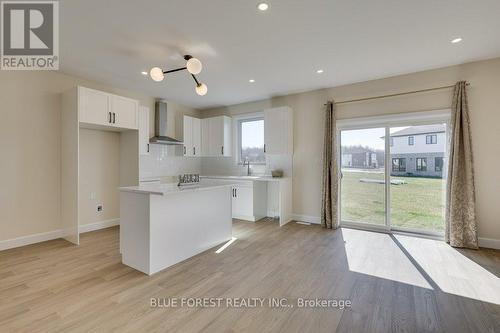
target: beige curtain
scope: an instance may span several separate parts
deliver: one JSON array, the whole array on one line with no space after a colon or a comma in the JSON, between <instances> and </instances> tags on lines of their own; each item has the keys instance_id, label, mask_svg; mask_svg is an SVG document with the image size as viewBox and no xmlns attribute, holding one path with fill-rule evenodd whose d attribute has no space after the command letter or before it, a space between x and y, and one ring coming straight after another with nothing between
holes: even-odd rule
<instances>
[{"instance_id":1,"label":"beige curtain","mask_svg":"<svg viewBox=\"0 0 500 333\"><path fill-rule=\"evenodd\" d=\"M475 210L475 197L472 150L469 114L466 87L466 82L462 81L455 85L452 104L452 112L450 126L450 151L448 167L447 190L446 223L446 230L445 235L446 241L453 247L478 248L477 229Z\"/></svg>"},{"instance_id":2,"label":"beige curtain","mask_svg":"<svg viewBox=\"0 0 500 333\"><path fill-rule=\"evenodd\" d=\"M339 225L338 216L338 168L336 142L336 129L335 106L334 102L328 102L326 107L325 118L324 149L323 147L323 170L322 193L321 220L322 226L329 229L337 229Z\"/></svg>"}]
</instances>

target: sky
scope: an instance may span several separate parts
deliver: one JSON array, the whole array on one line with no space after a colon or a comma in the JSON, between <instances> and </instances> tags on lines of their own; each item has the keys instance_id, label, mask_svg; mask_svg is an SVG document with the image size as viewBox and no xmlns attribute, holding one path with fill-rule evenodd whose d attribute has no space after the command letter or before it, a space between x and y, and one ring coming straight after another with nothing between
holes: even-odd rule
<instances>
[{"instance_id":1,"label":"sky","mask_svg":"<svg viewBox=\"0 0 500 333\"><path fill-rule=\"evenodd\" d=\"M241 127L242 135L241 134L242 141L242 147L245 148L262 147L263 149L264 143L264 120L255 120L257 121L243 122Z\"/></svg>"},{"instance_id":2,"label":"sky","mask_svg":"<svg viewBox=\"0 0 500 333\"><path fill-rule=\"evenodd\" d=\"M344 146L358 146L356 145L367 146L376 149L384 150L385 146L384 140L380 138L385 135L385 128L371 128L373 129L350 130L345 130L341 131L341 145ZM390 129L390 133L392 133L408 127L394 127Z\"/></svg>"}]
</instances>

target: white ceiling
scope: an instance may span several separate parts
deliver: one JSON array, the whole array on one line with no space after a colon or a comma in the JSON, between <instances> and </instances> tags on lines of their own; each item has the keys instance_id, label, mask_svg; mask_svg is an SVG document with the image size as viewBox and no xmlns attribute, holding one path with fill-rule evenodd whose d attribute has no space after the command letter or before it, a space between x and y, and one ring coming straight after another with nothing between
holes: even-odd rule
<instances>
[{"instance_id":1,"label":"white ceiling","mask_svg":"<svg viewBox=\"0 0 500 333\"><path fill-rule=\"evenodd\" d=\"M357 0L268 0L271 9L262 13L255 8L259 0L79 0L60 0L60 50L61 68L64 72L198 108L235 104L295 92L335 86L500 56L500 0ZM186 72L174 73L159 84L140 74L157 65L167 70L185 65L182 54L192 54L203 62L204 68L198 79L208 84L208 94L202 97L195 94L193 81ZM459 36L463 38L463 43L451 44L450 40ZM319 76L315 70L322 68L325 72ZM250 78L257 80L252 84L248 82Z\"/></svg>"}]
</instances>

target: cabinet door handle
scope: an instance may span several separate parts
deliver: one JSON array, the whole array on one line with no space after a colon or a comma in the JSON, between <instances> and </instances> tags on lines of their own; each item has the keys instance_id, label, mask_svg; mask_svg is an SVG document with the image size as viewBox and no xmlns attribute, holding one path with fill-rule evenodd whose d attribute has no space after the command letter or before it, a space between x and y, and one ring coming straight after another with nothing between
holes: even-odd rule
<instances>
[{"instance_id":1,"label":"cabinet door handle","mask_svg":"<svg viewBox=\"0 0 500 333\"><path fill-rule=\"evenodd\" d=\"M184 155L186 155L186 146L184 146Z\"/></svg>"},{"instance_id":2,"label":"cabinet door handle","mask_svg":"<svg viewBox=\"0 0 500 333\"><path fill-rule=\"evenodd\" d=\"M234 189L235 193L235 198L237 198L237 188Z\"/></svg>"},{"instance_id":3,"label":"cabinet door handle","mask_svg":"<svg viewBox=\"0 0 500 333\"><path fill-rule=\"evenodd\" d=\"M196 149L197 148L193 147L193 155L196 155Z\"/></svg>"},{"instance_id":4,"label":"cabinet door handle","mask_svg":"<svg viewBox=\"0 0 500 333\"><path fill-rule=\"evenodd\" d=\"M147 151L149 154L150 150L150 146L151 145L147 144Z\"/></svg>"},{"instance_id":5,"label":"cabinet door handle","mask_svg":"<svg viewBox=\"0 0 500 333\"><path fill-rule=\"evenodd\" d=\"M112 117L111 112L108 112L109 117L108 122L111 123L112 123Z\"/></svg>"},{"instance_id":6,"label":"cabinet door handle","mask_svg":"<svg viewBox=\"0 0 500 333\"><path fill-rule=\"evenodd\" d=\"M113 111L113 124L117 123L116 122L116 115Z\"/></svg>"},{"instance_id":7,"label":"cabinet door handle","mask_svg":"<svg viewBox=\"0 0 500 333\"><path fill-rule=\"evenodd\" d=\"M266 144L264 144L264 153L266 153Z\"/></svg>"},{"instance_id":8,"label":"cabinet door handle","mask_svg":"<svg viewBox=\"0 0 500 333\"><path fill-rule=\"evenodd\" d=\"M221 150L222 155L224 155L224 145L223 147L222 145Z\"/></svg>"}]
</instances>

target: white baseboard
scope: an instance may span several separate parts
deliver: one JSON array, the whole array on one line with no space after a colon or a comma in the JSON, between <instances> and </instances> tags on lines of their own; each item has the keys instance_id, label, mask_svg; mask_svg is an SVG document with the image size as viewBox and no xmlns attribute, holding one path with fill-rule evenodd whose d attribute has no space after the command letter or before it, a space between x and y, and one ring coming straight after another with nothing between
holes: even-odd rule
<instances>
[{"instance_id":1,"label":"white baseboard","mask_svg":"<svg viewBox=\"0 0 500 333\"><path fill-rule=\"evenodd\" d=\"M32 244L60 238L63 236L63 230L59 229L61 230L57 230L25 236L12 239L4 240L0 241L0 251L9 249L28 245Z\"/></svg>"},{"instance_id":2,"label":"white baseboard","mask_svg":"<svg viewBox=\"0 0 500 333\"><path fill-rule=\"evenodd\" d=\"M479 246L484 248L499 249L500 249L500 240L496 239L482 238L480 236L479 241ZM297 214L293 214L292 216L293 220L302 222L306 222L314 224L320 224L320 217L316 216L312 216Z\"/></svg>"},{"instance_id":3,"label":"white baseboard","mask_svg":"<svg viewBox=\"0 0 500 333\"><path fill-rule=\"evenodd\" d=\"M61 238L64 236L62 229L52 231L25 236L12 239L4 240L0 241L0 251L19 247L33 244L56 239ZM101 229L108 228L114 226L119 225L119 219L114 219L80 226L79 231L80 233L84 233Z\"/></svg>"},{"instance_id":4,"label":"white baseboard","mask_svg":"<svg viewBox=\"0 0 500 333\"><path fill-rule=\"evenodd\" d=\"M107 220L89 224L80 225L79 227L79 231L80 233L84 233L98 230L115 226L119 225L119 219L110 219L112 220Z\"/></svg>"},{"instance_id":5,"label":"white baseboard","mask_svg":"<svg viewBox=\"0 0 500 333\"><path fill-rule=\"evenodd\" d=\"M320 217L316 216L312 216L297 214L292 214L292 219L295 221L305 222L315 224L321 224Z\"/></svg>"},{"instance_id":6,"label":"white baseboard","mask_svg":"<svg viewBox=\"0 0 500 333\"><path fill-rule=\"evenodd\" d=\"M496 239L482 238L481 237L478 239L479 245L480 247L487 248L496 249L500 249L500 240Z\"/></svg>"}]
</instances>

